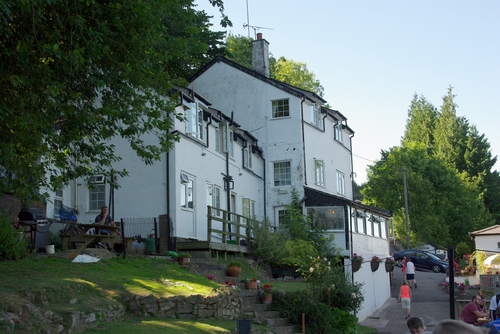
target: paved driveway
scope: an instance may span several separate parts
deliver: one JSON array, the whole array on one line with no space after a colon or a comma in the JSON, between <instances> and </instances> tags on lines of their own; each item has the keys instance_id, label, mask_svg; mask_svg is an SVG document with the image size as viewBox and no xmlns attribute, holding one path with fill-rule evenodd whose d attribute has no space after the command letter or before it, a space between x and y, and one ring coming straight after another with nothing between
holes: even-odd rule
<instances>
[{"instance_id":1,"label":"paved driveway","mask_svg":"<svg viewBox=\"0 0 500 334\"><path fill-rule=\"evenodd\" d=\"M415 276L418 288L413 288L412 292L411 315L423 318L424 322L427 326L427 331L431 332L434 327L439 321L450 318L450 309L449 294L443 290L440 284L445 281L446 275L443 273L434 273L430 271L417 270ZM405 316L400 303L396 303L399 293L399 288L403 279L403 275L400 267L394 267L395 277L391 291L392 297L378 310L370 317L361 322L361 325L377 328L380 333L402 334L408 332Z\"/></svg>"}]
</instances>

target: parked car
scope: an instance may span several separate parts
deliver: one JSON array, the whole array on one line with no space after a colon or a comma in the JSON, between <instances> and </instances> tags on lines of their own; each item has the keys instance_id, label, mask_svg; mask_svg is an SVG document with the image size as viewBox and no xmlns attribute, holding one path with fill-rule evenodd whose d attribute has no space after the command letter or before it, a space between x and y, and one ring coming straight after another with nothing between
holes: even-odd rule
<instances>
[{"instance_id":1,"label":"parked car","mask_svg":"<svg viewBox=\"0 0 500 334\"><path fill-rule=\"evenodd\" d=\"M442 260L435 255L427 252L418 250L411 249L397 252L394 252L394 259L398 266L402 266L402 261L404 256L409 257L414 264L416 268L420 269L424 269L431 270L436 273L445 273L448 268L448 263Z\"/></svg>"}]
</instances>

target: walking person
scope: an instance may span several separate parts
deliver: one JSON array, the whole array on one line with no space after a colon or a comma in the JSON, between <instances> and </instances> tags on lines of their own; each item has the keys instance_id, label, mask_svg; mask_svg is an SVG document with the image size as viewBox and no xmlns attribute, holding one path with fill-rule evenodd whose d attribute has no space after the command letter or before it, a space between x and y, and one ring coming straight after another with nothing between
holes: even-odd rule
<instances>
[{"instance_id":1,"label":"walking person","mask_svg":"<svg viewBox=\"0 0 500 334\"><path fill-rule=\"evenodd\" d=\"M416 289L417 288L417 284L415 278L415 268L414 263L410 260L412 259L408 257L407 259L406 266L406 279L411 289L414 285Z\"/></svg>"},{"instance_id":2,"label":"walking person","mask_svg":"<svg viewBox=\"0 0 500 334\"><path fill-rule=\"evenodd\" d=\"M407 266L406 265L407 261L407 257L405 256L403 256L402 264L402 268L403 278L406 279Z\"/></svg>"},{"instance_id":3,"label":"walking person","mask_svg":"<svg viewBox=\"0 0 500 334\"><path fill-rule=\"evenodd\" d=\"M405 319L409 319L410 317L411 305L412 294L411 296L411 291L408 285L407 286L407 281L404 279L402 282L400 289L398 300L398 302L401 302L403 310L404 310L405 314Z\"/></svg>"}]
</instances>

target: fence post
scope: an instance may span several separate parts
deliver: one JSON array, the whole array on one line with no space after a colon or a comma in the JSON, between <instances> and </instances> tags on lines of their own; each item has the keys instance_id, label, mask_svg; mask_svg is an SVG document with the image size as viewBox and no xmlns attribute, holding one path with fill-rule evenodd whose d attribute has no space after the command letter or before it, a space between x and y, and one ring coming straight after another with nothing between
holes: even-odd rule
<instances>
[{"instance_id":1,"label":"fence post","mask_svg":"<svg viewBox=\"0 0 500 334\"><path fill-rule=\"evenodd\" d=\"M159 244L158 231L157 220L155 216L154 221L154 226L155 242L156 254L159 254Z\"/></svg>"},{"instance_id":2,"label":"fence post","mask_svg":"<svg viewBox=\"0 0 500 334\"><path fill-rule=\"evenodd\" d=\"M126 257L127 245L125 241L125 230L124 228L125 224L123 220L123 218L121 218L120 221L120 225L121 237L123 249L123 255L125 259Z\"/></svg>"},{"instance_id":3,"label":"fence post","mask_svg":"<svg viewBox=\"0 0 500 334\"><path fill-rule=\"evenodd\" d=\"M171 236L170 237L169 224L169 219L168 215L164 214L159 216L159 228L160 236L159 240L160 248L160 253L166 254L169 249L169 248L168 244Z\"/></svg>"}]
</instances>

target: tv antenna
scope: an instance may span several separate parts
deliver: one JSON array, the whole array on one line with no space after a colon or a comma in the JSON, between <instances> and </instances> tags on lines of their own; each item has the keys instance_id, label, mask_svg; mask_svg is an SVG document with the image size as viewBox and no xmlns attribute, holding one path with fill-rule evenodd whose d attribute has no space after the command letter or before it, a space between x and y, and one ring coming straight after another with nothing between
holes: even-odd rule
<instances>
[{"instance_id":1,"label":"tv antenna","mask_svg":"<svg viewBox=\"0 0 500 334\"><path fill-rule=\"evenodd\" d=\"M254 26L250 25L249 18L248 0L246 0L247 18L247 23L244 23L243 26L244 28L248 28L248 36L250 39L250 29L251 27L254 31L254 37L256 40L256 31L262 29L274 30L271 28L262 27L258 26Z\"/></svg>"}]
</instances>

